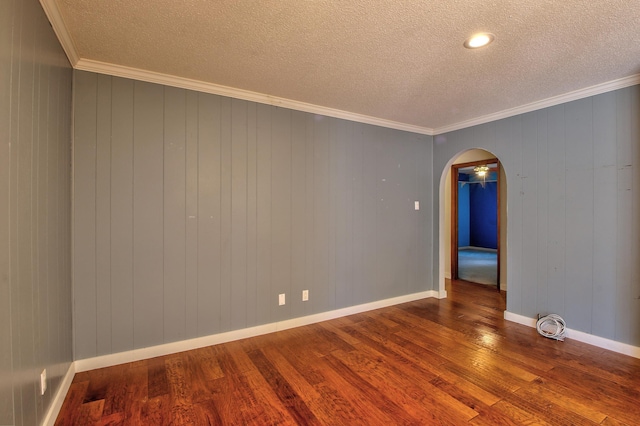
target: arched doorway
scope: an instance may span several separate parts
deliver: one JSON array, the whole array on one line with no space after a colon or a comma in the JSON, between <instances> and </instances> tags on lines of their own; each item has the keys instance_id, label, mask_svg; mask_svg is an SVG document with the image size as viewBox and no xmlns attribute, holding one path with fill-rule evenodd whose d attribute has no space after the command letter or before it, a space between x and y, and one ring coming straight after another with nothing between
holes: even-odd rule
<instances>
[{"instance_id":1,"label":"arched doorway","mask_svg":"<svg viewBox=\"0 0 640 426\"><path fill-rule=\"evenodd\" d=\"M500 233L499 194L500 184L499 161L495 158L486 159L460 163L455 161L451 169L451 234L450 277L454 280L462 280L492 286L500 290Z\"/></svg>"},{"instance_id":2,"label":"arched doorway","mask_svg":"<svg viewBox=\"0 0 640 426\"><path fill-rule=\"evenodd\" d=\"M458 153L451 158L442 170L439 187L439 284L438 289L440 298L446 297L445 280L451 278L452 264L452 176L452 165L466 163L471 164L476 162L481 163L485 160L495 159L501 184L498 196L499 202L498 211L500 234L498 242L500 246L499 265L498 273L500 285L500 289L506 291L508 284L506 280L507 262L507 247L506 243L507 219L507 185L506 174L498 156L488 151L481 149L470 149Z\"/></svg>"}]
</instances>

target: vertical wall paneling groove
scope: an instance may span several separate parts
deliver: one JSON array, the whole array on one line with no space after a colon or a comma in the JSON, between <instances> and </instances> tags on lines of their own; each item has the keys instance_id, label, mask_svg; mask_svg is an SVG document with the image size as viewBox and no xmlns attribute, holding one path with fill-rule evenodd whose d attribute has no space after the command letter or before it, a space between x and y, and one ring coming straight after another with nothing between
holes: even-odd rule
<instances>
[{"instance_id":1,"label":"vertical wall paneling groove","mask_svg":"<svg viewBox=\"0 0 640 426\"><path fill-rule=\"evenodd\" d=\"M72 70L39 3L34 0L7 0L0 5L0 137L0 424L24 425L41 423L73 359L72 334L70 194ZM47 368L48 391L40 396L39 386L40 372Z\"/></svg>"},{"instance_id":2,"label":"vertical wall paneling groove","mask_svg":"<svg viewBox=\"0 0 640 426\"><path fill-rule=\"evenodd\" d=\"M617 190L610 190L617 187L617 158L616 145L609 142L616 140L616 98L615 93L607 93L593 99L593 154L594 182L594 197L593 204L594 210L593 283L593 298L600 303L593 305L591 314L594 334L615 336L615 291L611 291L611 287L615 285L617 278L616 273L617 217L612 217L610 213L611 207L617 204Z\"/></svg>"},{"instance_id":3,"label":"vertical wall paneling groove","mask_svg":"<svg viewBox=\"0 0 640 426\"><path fill-rule=\"evenodd\" d=\"M164 89L160 86L137 81L134 85L134 120L133 187L134 196L133 211L133 263L134 279L133 284L134 328L134 346L145 347L164 343L164 329L158 325L164 323L163 289L164 285L163 262L163 175Z\"/></svg>"},{"instance_id":4,"label":"vertical wall paneling groove","mask_svg":"<svg viewBox=\"0 0 640 426\"><path fill-rule=\"evenodd\" d=\"M133 182L134 94L134 81L113 78L112 83L112 105L111 173L110 199L111 241L111 299L118 302L111 305L111 352L121 352L134 349L134 313L133 294L134 290L133 247L133 227L134 191ZM80 359L90 355L79 352L81 341L76 343L76 358ZM79 145L75 144L76 157ZM80 140L76 131L74 138ZM81 124L77 123L76 128Z\"/></svg>"},{"instance_id":5,"label":"vertical wall paneling groove","mask_svg":"<svg viewBox=\"0 0 640 426\"><path fill-rule=\"evenodd\" d=\"M632 274L632 285L631 292L628 303L631 314L630 322L633 326L628 341L640 342L640 267L638 259L640 259L640 238L633 239L632 255L634 260ZM632 158L633 164L640 164L640 90L631 91L631 117L635 117L630 124L630 137L632 148ZM640 172L639 167L635 166L633 170L632 183L634 189L633 202L633 209L634 219L631 230L630 235L640 235L640 221L637 219L640 214L640 194L638 194L640 187Z\"/></svg>"},{"instance_id":6,"label":"vertical wall paneling groove","mask_svg":"<svg viewBox=\"0 0 640 426\"><path fill-rule=\"evenodd\" d=\"M13 288L16 281L16 261L15 250L17 238L16 230L16 215L17 203L13 202L16 196L15 192L17 164L17 146L12 147L12 143L17 141L17 127L20 117L17 111L20 98L18 94L19 87L20 53L20 32L23 21L21 11L24 2L14 0L10 2L4 2L3 6L11 7L10 14L3 14L2 18L11 18L12 22L2 29L6 31L12 31L7 39L12 42L0 44L7 55L11 57L11 61L0 77L3 83L3 89L9 94L0 98L3 103L1 112L4 125L0 129L3 133L3 139L11 142L2 145L2 151L3 171L7 179L2 181L4 188L2 208L4 233L7 237L8 244L3 245L2 258L9 276L2 279L2 292L8 296L9 300L3 299L1 303L7 304L5 312L9 315L6 324L6 328L3 332L6 345L2 346L5 367L4 380L0 380L3 399L9 403L2 405L2 418L6 420L6 424L18 423L22 415L22 400L21 393L15 378L15 372L20 371L20 358L16 355L18 340L15 335L18 331L18 323L14 326L14 319L18 315L14 312L20 305L17 296L17 290Z\"/></svg>"},{"instance_id":7,"label":"vertical wall paneling groove","mask_svg":"<svg viewBox=\"0 0 640 426\"><path fill-rule=\"evenodd\" d=\"M258 324L258 316L257 312L258 304L258 265L257 261L258 251L258 223L257 219L258 215L258 200L257 155L258 151L257 144L258 140L257 117L257 105L254 103L247 103L247 199L247 204L246 208L247 212L246 247L246 263L247 267L246 276L246 326L250 327Z\"/></svg>"},{"instance_id":8,"label":"vertical wall paneling groove","mask_svg":"<svg viewBox=\"0 0 640 426\"><path fill-rule=\"evenodd\" d=\"M197 238L198 244L197 251L198 303L197 307L198 317L198 336L218 333L220 329L220 291L221 228L220 224L221 198L220 190L221 174L220 145L220 98L205 96L200 93L199 98L198 118L198 231Z\"/></svg>"},{"instance_id":9,"label":"vertical wall paneling groove","mask_svg":"<svg viewBox=\"0 0 640 426\"><path fill-rule=\"evenodd\" d=\"M310 291L310 297L309 301L303 303L302 312L303 315L310 315L313 311L313 303L310 301L315 300L315 294L314 281L315 271L314 267L315 263L314 253L316 240L315 227L315 164L314 123L319 117L312 114L305 114L305 132L303 141L297 141L305 146L305 184L304 188L305 208L305 259L304 280L298 285Z\"/></svg>"},{"instance_id":10,"label":"vertical wall paneling groove","mask_svg":"<svg viewBox=\"0 0 640 426\"><path fill-rule=\"evenodd\" d=\"M223 97L77 71L76 157L74 163L83 179L74 193L78 216L75 226L77 255L88 257L76 266L75 301L78 327L75 348L78 360L102 354L110 347L112 353L255 326L432 289L429 244L431 210L413 211L413 199L431 199L430 137L403 132ZM102 319L111 307L110 324L102 324ZM286 305L279 306L277 297L286 293ZM309 302L301 301L302 291L309 290Z\"/></svg>"},{"instance_id":11,"label":"vertical wall paneling groove","mask_svg":"<svg viewBox=\"0 0 640 426\"><path fill-rule=\"evenodd\" d=\"M566 249L565 242L566 217L565 212L565 182L566 176L565 167L565 124L564 105L549 108L548 118L549 122L548 126L549 180L548 205L550 209L546 212L548 219L548 252L547 259L549 267L548 304L549 313L556 313L565 312L565 256Z\"/></svg>"},{"instance_id":12,"label":"vertical wall paneling groove","mask_svg":"<svg viewBox=\"0 0 640 426\"><path fill-rule=\"evenodd\" d=\"M503 127L496 132L503 148L506 152L505 158L508 164L515 172L514 179L507 184L508 195L507 199L509 203L508 209L509 213L507 220L517 231L512 234L508 233L508 252L514 255L508 260L509 268L513 269L512 279L523 283L523 252L525 245L525 239L531 238L533 233L531 229L522 227L524 220L523 211L525 200L525 185L530 185L526 181L532 179L523 178L523 164L531 160L523 158L523 136L522 121L506 120ZM524 286L510 286L507 278L508 288L508 296L515 306L524 309Z\"/></svg>"},{"instance_id":13,"label":"vertical wall paneling groove","mask_svg":"<svg viewBox=\"0 0 640 426\"><path fill-rule=\"evenodd\" d=\"M333 285L329 288L332 292L330 297L332 306L338 301L346 300L348 286L344 286L343 266L345 260L347 249L346 245L345 222L344 212L345 208L345 198L347 190L347 183L345 178L344 165L347 156L343 146L341 146L344 136L345 128L342 121L332 119L330 153L331 157L331 185L330 190L332 203L331 208L332 213L330 226L331 242L330 272L331 276L330 281Z\"/></svg>"},{"instance_id":14,"label":"vertical wall paneling groove","mask_svg":"<svg viewBox=\"0 0 640 426\"><path fill-rule=\"evenodd\" d=\"M379 276L378 271L378 260L377 256L378 234L376 227L378 222L378 214L379 190L378 185L379 181L378 174L378 143L375 133L371 127L366 126L363 132L363 182L362 186L363 194L363 203L362 216L361 220L363 225L363 241L361 246L363 253L363 279L370 290L363 293L367 302L373 300L373 295L377 293Z\"/></svg>"},{"instance_id":15,"label":"vertical wall paneling groove","mask_svg":"<svg viewBox=\"0 0 640 426\"><path fill-rule=\"evenodd\" d=\"M633 241L627 237L630 233L631 229L629 225L634 221L632 179L633 175L633 150L632 145L624 142L631 139L631 123L638 118L632 116L631 101L632 95L630 91L623 91L616 98L616 136L618 141L617 148L617 170L617 243L616 258L617 262L616 285L616 336L617 340L625 341L631 337L633 328L638 326L633 323L634 319L637 325L638 316L632 314L630 297L633 265L635 260L632 253Z\"/></svg>"},{"instance_id":16,"label":"vertical wall paneling groove","mask_svg":"<svg viewBox=\"0 0 640 426\"><path fill-rule=\"evenodd\" d=\"M424 180L435 182L440 177L440 173L433 167L434 163L434 138L432 138L432 143L423 148L423 155L420 159L418 167L422 174L421 178L416 183L422 200L425 200L428 206L434 206L433 209L427 209L429 217L429 222L432 226L426 228L426 239L421 241L422 247L422 251L417 261L422 265L422 273L432 277L436 277L433 281L435 291L439 292L439 286L435 273L439 273L437 265L439 265L437 245L435 251L432 251L434 246L433 242L438 240L438 235L435 231L435 225L438 221L437 211L435 206L438 206L439 191L431 191L422 184ZM424 164L431 164L432 168L424 169ZM427 257L427 262L423 261ZM419 220L420 216L416 219Z\"/></svg>"},{"instance_id":17,"label":"vertical wall paneling groove","mask_svg":"<svg viewBox=\"0 0 640 426\"><path fill-rule=\"evenodd\" d=\"M186 181L185 158L186 113L186 92L174 88L166 87L164 95L164 138L163 201L164 205L163 230L163 247L164 307L164 341L169 342L186 339L186 285L185 280L186 270L185 259L186 243L186 196L185 189Z\"/></svg>"},{"instance_id":18,"label":"vertical wall paneling groove","mask_svg":"<svg viewBox=\"0 0 640 426\"><path fill-rule=\"evenodd\" d=\"M20 119L17 128L17 168L16 179L17 218L16 223L17 245L15 253L17 258L16 279L20 285L16 287L16 293L20 306L28 306L32 309L17 309L17 317L19 345L15 345L14 359L20 359L20 368L35 372L36 366L35 336L37 321L37 281L34 275L34 264L33 257L35 246L33 239L34 235L33 222L36 212L33 207L35 163L37 159L37 151L33 148L37 141L36 126L37 114L34 96L39 83L35 71L35 54L37 47L35 37L35 28L24 24L21 29L21 63L19 81L19 95L18 114L26 119ZM35 423L37 402L33 398L33 391L31 384L26 383L20 387L22 403L26 405L23 410L24 424ZM24 19L34 14L35 5L28 3L23 8Z\"/></svg>"},{"instance_id":19,"label":"vertical wall paneling groove","mask_svg":"<svg viewBox=\"0 0 640 426\"><path fill-rule=\"evenodd\" d=\"M364 263L364 225L363 221L365 212L364 205L364 181L363 177L364 173L364 165L363 126L353 126L353 134L351 135L352 161L350 169L352 182L352 209L351 213L352 229L352 257L353 271L352 282L354 294L362 294L366 289L364 277L365 264Z\"/></svg>"},{"instance_id":20,"label":"vertical wall paneling groove","mask_svg":"<svg viewBox=\"0 0 640 426\"><path fill-rule=\"evenodd\" d=\"M310 297L314 313L330 310L329 295L329 246L330 242L329 227L329 213L330 209L329 202L330 195L329 188L330 177L329 144L329 118L317 116L314 126L313 140L314 150L314 222L314 243L313 297Z\"/></svg>"},{"instance_id":21,"label":"vertical wall paneling groove","mask_svg":"<svg viewBox=\"0 0 640 426\"><path fill-rule=\"evenodd\" d=\"M47 136L44 130L48 119L47 114L46 95L48 80L42 78L42 72L46 73L46 64L36 63L34 67L34 79L38 82L35 86L33 96L34 102L33 139L32 176L32 199L31 203L33 214L31 226L32 234L32 252L31 259L33 271L34 293L33 300L35 307L33 351L34 349L34 365L42 365L42 355L46 349L44 339L47 333L36 325L45 321L46 311L39 308L46 306L47 295L46 252L40 248L46 247L47 230L43 225L43 218L46 218L46 199L44 195L46 191L42 183L42 175L46 175L47 159ZM43 40L41 34L44 28L36 27L35 34L35 51L42 49ZM35 412L36 418L43 415L43 399L36 399L36 408Z\"/></svg>"},{"instance_id":22,"label":"vertical wall paneling groove","mask_svg":"<svg viewBox=\"0 0 640 426\"><path fill-rule=\"evenodd\" d=\"M640 259L640 241L637 236L640 219L640 187L638 167L640 160L640 126L639 115L640 86L634 86L471 128L438 136L434 145L434 171L442 170L447 161L464 149L479 148L491 150L503 163L508 179L508 246L508 272L507 311L527 317L533 317L537 314L557 313L565 319L569 328L635 346L640 345L640 290L638 282ZM490 127L495 140L493 145L476 131L484 135Z\"/></svg>"},{"instance_id":23,"label":"vertical wall paneling groove","mask_svg":"<svg viewBox=\"0 0 640 426\"><path fill-rule=\"evenodd\" d=\"M272 147L271 140L272 134L271 125L273 108L258 103L257 108L257 194L257 222L256 226L257 232L257 256L256 260L257 266L257 320L259 324L268 323L271 319L271 309L277 299L272 290L271 272L272 268L272 222L271 218L272 206L272 199L271 195L272 189Z\"/></svg>"},{"instance_id":24,"label":"vertical wall paneling groove","mask_svg":"<svg viewBox=\"0 0 640 426\"><path fill-rule=\"evenodd\" d=\"M291 287L290 297L291 317L297 317L305 316L304 305L301 301L302 292L306 287L306 233L307 226L306 201L306 146L305 142L306 134L306 114L296 111L292 111L291 130L291 155L290 159L291 175Z\"/></svg>"},{"instance_id":25,"label":"vertical wall paneling groove","mask_svg":"<svg viewBox=\"0 0 640 426\"><path fill-rule=\"evenodd\" d=\"M198 196L199 192L199 180L198 176L199 154L199 94L194 92L186 92L186 110L185 114L186 124L185 169L185 214L186 218L185 233L185 257L185 337L193 338L198 336L198 302L199 298L198 291L198 246L199 224L198 218L199 210Z\"/></svg>"},{"instance_id":26,"label":"vertical wall paneling groove","mask_svg":"<svg viewBox=\"0 0 640 426\"><path fill-rule=\"evenodd\" d=\"M329 166L329 199L328 203L329 211L329 217L328 234L329 238L328 255L328 261L327 302L328 306L334 306L336 299L337 276L338 254L342 249L339 244L338 218L341 212L341 200L338 193L339 185L342 183L338 168L340 152L339 145L339 136L340 126L336 119L329 119L329 139L328 144Z\"/></svg>"},{"instance_id":27,"label":"vertical wall paneling groove","mask_svg":"<svg viewBox=\"0 0 640 426\"><path fill-rule=\"evenodd\" d=\"M247 311L245 303L247 299L247 236L248 212L247 208L248 194L248 102L234 99L231 104L231 133L229 139L231 143L231 224L230 228L231 234L231 248L230 252L231 268L230 299L226 305L234 307L230 313L230 329L239 329L247 326Z\"/></svg>"},{"instance_id":28,"label":"vertical wall paneling groove","mask_svg":"<svg viewBox=\"0 0 640 426\"><path fill-rule=\"evenodd\" d=\"M86 318L86 321L74 321L74 327L77 344L75 356L97 356L97 319L95 314L97 310L96 275L96 173L95 169L97 162L96 158L97 100L97 74L76 74L74 80L76 95L76 102L87 107L75 109L75 120L74 138L85 141L82 145L74 145L74 157L83 161L74 161L74 197L86 200L82 206L74 204L74 247L88 247L83 250L74 249L74 282L82 282L83 285L74 289L77 299L83 302L74 304L75 317Z\"/></svg>"},{"instance_id":29,"label":"vertical wall paneling groove","mask_svg":"<svg viewBox=\"0 0 640 426\"><path fill-rule=\"evenodd\" d=\"M329 195L329 227L328 231L329 235L329 274L327 292L327 302L329 306L335 306L337 295L337 267L341 261L337 258L342 252L341 237L338 227L338 220L342 212L341 209L342 205L341 194L338 190L342 182L342 178L339 168L339 160L342 153L339 146L340 140L340 122L333 118L329 120Z\"/></svg>"},{"instance_id":30,"label":"vertical wall paneling groove","mask_svg":"<svg viewBox=\"0 0 640 426\"><path fill-rule=\"evenodd\" d=\"M592 116L593 106L591 97L567 104L565 111L567 122L572 124L566 127L566 204L566 229L567 247L574 247L566 252L566 296L565 303L566 315L573 319L573 327L582 330L591 330L591 309L584 309L592 306L593 284L593 245L594 225L593 220L594 174L593 166Z\"/></svg>"},{"instance_id":31,"label":"vertical wall paneling groove","mask_svg":"<svg viewBox=\"0 0 640 426\"><path fill-rule=\"evenodd\" d=\"M336 120L335 148L331 151L335 154L334 189L335 209L336 213L334 226L335 232L335 251L334 255L335 267L335 285L336 291L335 298L337 307L349 306L352 301L352 291L353 283L349 280L348 273L351 264L350 251L350 232L348 232L348 209L351 204L348 200L353 185L348 177L349 148L351 145L344 142L349 139L347 122Z\"/></svg>"},{"instance_id":32,"label":"vertical wall paneling groove","mask_svg":"<svg viewBox=\"0 0 640 426\"><path fill-rule=\"evenodd\" d=\"M70 251L65 252L64 246L60 244L62 238L68 238L69 226L62 227L58 225L60 219L69 217L60 213L58 199L65 194L69 200L66 188L61 188L59 182L70 183L59 176L60 168L60 145L65 148L64 154L66 168L70 166L70 139L65 144L60 144L59 128L62 117L70 117L70 110L65 111L64 105L60 103L61 72L54 64L47 65L48 79L48 87L45 95L47 100L47 121L40 134L47 134L47 151L42 196L43 202L46 202L46 214L42 229L47 231L45 245L39 248L44 255L42 260L46 265L44 272L47 283L47 296L39 305L46 308L46 316L44 320L47 324L46 331L44 337L48 344L41 352L41 362L46 365L47 361L45 354L56 354L56 362L60 362L59 355L64 349L71 355L71 340L64 337L71 335L71 321L70 282L65 286L61 285L59 264L61 259L69 259ZM70 329L63 333L60 324L60 311L65 308L70 310L66 319L70 322L63 324ZM54 376L51 382L52 389L58 389L61 381L61 376ZM48 48L54 48L55 40L50 40ZM70 137L70 122L68 125L66 136ZM64 98L70 98L70 92ZM66 301L60 298L67 296Z\"/></svg>"},{"instance_id":33,"label":"vertical wall paneling groove","mask_svg":"<svg viewBox=\"0 0 640 426\"><path fill-rule=\"evenodd\" d=\"M218 313L220 321L220 331L226 331L230 329L230 321L232 273L232 228L234 221L232 214L232 173L233 169L232 146L232 106L233 100L229 98L221 98L220 107L220 131L219 135L220 141L220 200L221 204L220 208L221 256L219 263L220 275L220 283L218 299L219 303Z\"/></svg>"},{"instance_id":34,"label":"vertical wall paneling groove","mask_svg":"<svg viewBox=\"0 0 640 426\"><path fill-rule=\"evenodd\" d=\"M538 122L536 114L524 114L521 127L522 135L522 190L527 196L521 198L523 223L537 224L537 216L535 212L535 208L538 202L538 186L539 178L537 174L538 166L537 158ZM535 259L535 262L527 262L522 264L521 285L522 300L538 300L537 276L539 233L537 226L531 226L526 234L525 233L520 237L522 241L522 257ZM535 317L537 313L530 311L530 306L523 304L521 310L529 317Z\"/></svg>"},{"instance_id":35,"label":"vertical wall paneling groove","mask_svg":"<svg viewBox=\"0 0 640 426\"><path fill-rule=\"evenodd\" d=\"M534 144L537 149L536 154L536 161L537 199L534 208L544 212L549 210L549 199L548 195L549 187L549 182L548 141L548 111L544 110L536 114L537 123L536 136L538 142ZM549 312L548 301L549 284L548 259L547 253L548 241L549 235L543 231L549 228L548 214L539 214L535 216L536 223L537 241L536 266L537 298L536 305L540 312ZM502 232L507 231L503 229Z\"/></svg>"},{"instance_id":36,"label":"vertical wall paneling groove","mask_svg":"<svg viewBox=\"0 0 640 426\"><path fill-rule=\"evenodd\" d=\"M0 61L0 231L0 270L2 274L0 278L0 423L12 425L14 417L12 358L13 347L12 343L11 280L11 247L10 238L11 230L10 226L11 216L10 198L11 190L11 138L11 95L12 91L11 86L14 34L14 18L15 0L2 2L0 6L0 57L12 59Z\"/></svg>"},{"instance_id":37,"label":"vertical wall paneling groove","mask_svg":"<svg viewBox=\"0 0 640 426\"><path fill-rule=\"evenodd\" d=\"M36 324L45 322L48 318L47 309L48 293L47 252L46 248L48 236L47 223L48 208L46 195L47 187L46 177L49 160L48 146L49 142L47 127L49 119L48 114L48 93L49 75L48 64L42 63L35 65L35 75L38 80L34 97L36 104L34 112L38 116L34 123L34 146L37 152L33 162L34 192L32 199L32 205L35 210L34 220L32 225L34 250L33 251L33 259L36 288ZM48 327L36 327L34 345L36 365L43 365L46 360L45 354L48 350ZM36 27L37 50L39 51L45 47L46 42L43 36L47 29L41 27ZM40 398L36 403L36 415L44 415L44 399Z\"/></svg>"},{"instance_id":38,"label":"vertical wall paneling groove","mask_svg":"<svg viewBox=\"0 0 640 426\"><path fill-rule=\"evenodd\" d=\"M291 222L292 218L291 207L291 111L281 108L277 108L273 111L271 129L272 133L271 170L271 201L272 205L271 224L272 228L271 241L271 258L272 266L271 270L272 300L271 321L282 320L289 317L290 307L293 300L291 292ZM277 301L277 296L284 293L289 295L289 303L279 307ZM278 214L273 214L276 210Z\"/></svg>"},{"instance_id":39,"label":"vertical wall paneling groove","mask_svg":"<svg viewBox=\"0 0 640 426\"><path fill-rule=\"evenodd\" d=\"M95 189L96 203L95 207L96 241L95 259L96 289L96 355L106 354L112 352L111 331L111 314L112 310L111 287L111 152L112 107L111 79L103 75L97 75L96 100L96 161L95 165L96 173Z\"/></svg>"},{"instance_id":40,"label":"vertical wall paneling groove","mask_svg":"<svg viewBox=\"0 0 640 426\"><path fill-rule=\"evenodd\" d=\"M19 152L22 148L22 130L19 122L31 120L31 111L22 112L22 103L26 103L27 99L23 100L22 85L33 84L22 69L22 62L27 66L32 62L23 59L22 50L28 51L29 46L23 47L26 43L23 30L25 18L25 14L22 9L26 9L25 4L15 11L21 15L14 36L17 42L13 45L14 53L14 66L10 73L16 79L11 81L11 98L17 98L16 102L11 104L11 141L15 143L14 148L10 149L11 161L11 173L10 180L11 186L9 198L10 204L10 256L11 261L10 270L12 327L11 331L12 343L12 371L25 371L30 367L27 359L22 357L23 345L27 348L29 343L22 331L25 326L32 326L33 323L21 321L20 313L17 308L24 304L32 309L27 300L21 300L20 289L31 285L19 275L18 267L19 263L18 251L19 237L26 239L30 237L19 231L19 206L25 202L18 200L19 170L20 165L29 169L28 165L20 161ZM35 403L28 400L28 395L22 395L26 390L24 384L19 382L13 382L14 420L18 424L23 422L24 412L28 410L35 411ZM13 283L23 283L19 286L13 285ZM19 202L10 202L17 199ZM25 97L31 95L25 93Z\"/></svg>"}]
</instances>

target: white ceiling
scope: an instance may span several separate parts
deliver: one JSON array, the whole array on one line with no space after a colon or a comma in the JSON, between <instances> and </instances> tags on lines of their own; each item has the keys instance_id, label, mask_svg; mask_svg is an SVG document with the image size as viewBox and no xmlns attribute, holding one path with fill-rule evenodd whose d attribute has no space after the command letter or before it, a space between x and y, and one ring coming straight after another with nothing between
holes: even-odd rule
<instances>
[{"instance_id":1,"label":"white ceiling","mask_svg":"<svg viewBox=\"0 0 640 426\"><path fill-rule=\"evenodd\" d=\"M226 0L40 0L74 67L157 82L431 134L438 133L622 87L640 83L640 0L424 0L420 1L378 0ZM464 49L464 39L480 30L494 33L496 42L480 50Z\"/></svg>"}]
</instances>

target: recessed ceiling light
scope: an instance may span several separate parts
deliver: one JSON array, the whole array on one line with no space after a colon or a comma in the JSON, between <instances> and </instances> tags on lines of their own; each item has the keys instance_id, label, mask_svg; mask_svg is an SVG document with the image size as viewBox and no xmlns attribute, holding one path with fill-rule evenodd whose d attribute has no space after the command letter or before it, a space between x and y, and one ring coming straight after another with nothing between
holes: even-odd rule
<instances>
[{"instance_id":1,"label":"recessed ceiling light","mask_svg":"<svg viewBox=\"0 0 640 426\"><path fill-rule=\"evenodd\" d=\"M494 40L495 36L490 33L480 33L472 36L463 43L466 48L473 49L479 48L485 46L489 44Z\"/></svg>"}]
</instances>

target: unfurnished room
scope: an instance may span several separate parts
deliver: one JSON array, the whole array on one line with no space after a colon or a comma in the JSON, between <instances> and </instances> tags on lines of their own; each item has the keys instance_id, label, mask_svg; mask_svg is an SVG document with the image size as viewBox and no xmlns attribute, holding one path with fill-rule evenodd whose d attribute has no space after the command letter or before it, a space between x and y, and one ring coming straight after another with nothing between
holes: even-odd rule
<instances>
[{"instance_id":1,"label":"unfurnished room","mask_svg":"<svg viewBox=\"0 0 640 426\"><path fill-rule=\"evenodd\" d=\"M74 425L640 425L640 2L634 0L444 1L1 0L0 5L0 426Z\"/></svg>"}]
</instances>

